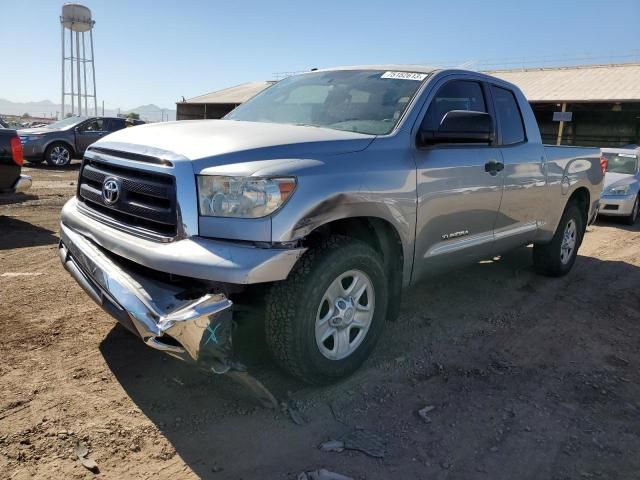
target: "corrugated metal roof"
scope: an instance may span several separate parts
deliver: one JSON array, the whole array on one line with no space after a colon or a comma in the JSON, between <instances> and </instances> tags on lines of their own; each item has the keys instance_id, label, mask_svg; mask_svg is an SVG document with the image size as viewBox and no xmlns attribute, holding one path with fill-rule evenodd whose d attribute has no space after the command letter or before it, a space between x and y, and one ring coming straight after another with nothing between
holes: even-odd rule
<instances>
[{"instance_id":1,"label":"corrugated metal roof","mask_svg":"<svg viewBox=\"0 0 640 480\"><path fill-rule=\"evenodd\" d=\"M264 81L260 82L250 82L239 85L188 99L182 103L213 104L239 104L243 103L273 84L275 81Z\"/></svg>"},{"instance_id":2,"label":"corrugated metal roof","mask_svg":"<svg viewBox=\"0 0 640 480\"><path fill-rule=\"evenodd\" d=\"M512 70L497 70L483 72L518 85L530 102L609 102L640 101L640 64L617 64L615 65L600 65ZM183 103L210 104L241 104L276 82L270 81L246 83L189 99ZM415 65L385 65L383 66L371 66L341 67L345 69L365 68L409 71L432 72L435 68Z\"/></svg>"},{"instance_id":3,"label":"corrugated metal roof","mask_svg":"<svg viewBox=\"0 0 640 480\"><path fill-rule=\"evenodd\" d=\"M616 65L602 65L571 67L492 71L484 72L517 85L523 92L530 102L605 102L640 101L640 64L618 64Z\"/></svg>"}]
</instances>

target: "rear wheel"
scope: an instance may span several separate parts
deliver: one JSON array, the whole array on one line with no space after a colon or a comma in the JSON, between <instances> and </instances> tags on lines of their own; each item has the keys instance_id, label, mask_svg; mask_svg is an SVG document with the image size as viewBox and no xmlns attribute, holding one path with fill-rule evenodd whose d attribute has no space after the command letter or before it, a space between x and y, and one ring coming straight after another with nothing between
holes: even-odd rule
<instances>
[{"instance_id":1,"label":"rear wheel","mask_svg":"<svg viewBox=\"0 0 640 480\"><path fill-rule=\"evenodd\" d=\"M566 208L551 242L544 244L535 244L533 251L534 266L537 272L544 275L557 277L567 274L571 269L576 259L578 249L581 243L584 230L583 225L583 216L577 204L572 201Z\"/></svg>"},{"instance_id":2,"label":"rear wheel","mask_svg":"<svg viewBox=\"0 0 640 480\"><path fill-rule=\"evenodd\" d=\"M273 356L283 369L306 382L316 384L327 383L353 373L364 361L373 349L383 328L388 299L388 284L380 255L365 243L342 236L333 236L306 252L285 281L274 284L267 297L267 310L266 323L267 342Z\"/></svg>"},{"instance_id":3,"label":"rear wheel","mask_svg":"<svg viewBox=\"0 0 640 480\"><path fill-rule=\"evenodd\" d=\"M631 214L628 216L624 217L624 222L629 225L634 225L638 218L640 209L640 195L639 193L635 200L633 208Z\"/></svg>"},{"instance_id":4,"label":"rear wheel","mask_svg":"<svg viewBox=\"0 0 640 480\"><path fill-rule=\"evenodd\" d=\"M67 166L71 163L72 157L72 152L70 148L63 143L58 142L54 143L47 148L45 154L45 158L48 164L53 167L63 167Z\"/></svg>"}]
</instances>

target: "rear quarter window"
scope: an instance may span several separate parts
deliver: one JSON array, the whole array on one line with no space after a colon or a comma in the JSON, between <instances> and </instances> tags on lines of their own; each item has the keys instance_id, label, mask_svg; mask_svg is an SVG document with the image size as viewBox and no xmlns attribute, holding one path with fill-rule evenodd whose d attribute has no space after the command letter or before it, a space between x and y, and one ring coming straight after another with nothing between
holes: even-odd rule
<instances>
[{"instance_id":1,"label":"rear quarter window","mask_svg":"<svg viewBox=\"0 0 640 480\"><path fill-rule=\"evenodd\" d=\"M125 128L126 124L125 120L123 119L110 119L108 129L110 132L114 132L121 129Z\"/></svg>"},{"instance_id":2,"label":"rear quarter window","mask_svg":"<svg viewBox=\"0 0 640 480\"><path fill-rule=\"evenodd\" d=\"M525 131L519 106L513 92L507 89L495 86L492 86L492 91L495 109L501 135L502 145L511 145L525 141Z\"/></svg>"}]
</instances>

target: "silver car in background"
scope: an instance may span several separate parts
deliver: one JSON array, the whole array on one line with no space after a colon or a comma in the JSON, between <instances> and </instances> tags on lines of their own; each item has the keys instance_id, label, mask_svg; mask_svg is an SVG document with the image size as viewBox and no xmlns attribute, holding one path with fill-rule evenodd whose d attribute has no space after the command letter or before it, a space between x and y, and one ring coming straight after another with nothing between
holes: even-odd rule
<instances>
[{"instance_id":1,"label":"silver car in background","mask_svg":"<svg viewBox=\"0 0 640 480\"><path fill-rule=\"evenodd\" d=\"M622 217L625 222L632 225L637 221L640 208L640 168L639 164L640 152L640 147L633 148L602 148L602 156L607 159L608 164L604 182L604 187L601 197L599 215Z\"/></svg>"}]
</instances>

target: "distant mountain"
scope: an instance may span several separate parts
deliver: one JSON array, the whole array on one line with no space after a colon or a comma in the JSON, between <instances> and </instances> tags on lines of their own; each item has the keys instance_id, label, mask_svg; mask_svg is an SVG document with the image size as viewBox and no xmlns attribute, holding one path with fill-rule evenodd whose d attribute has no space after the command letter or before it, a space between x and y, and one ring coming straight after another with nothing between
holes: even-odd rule
<instances>
[{"instance_id":1,"label":"distant mountain","mask_svg":"<svg viewBox=\"0 0 640 480\"><path fill-rule=\"evenodd\" d=\"M161 121L172 121L176 119L176 110L163 109L154 104L149 104L133 108L135 109L128 110L122 113L128 113L133 112L139 114L141 119L148 121L156 122Z\"/></svg>"},{"instance_id":2,"label":"distant mountain","mask_svg":"<svg viewBox=\"0 0 640 480\"><path fill-rule=\"evenodd\" d=\"M45 100L29 102L13 102L6 99L0 98L0 115L21 115L25 113L35 117L55 117L60 115L61 109L61 105L45 99ZM149 104L130 109L105 109L104 115L109 116L116 116L118 113L125 114L132 112L138 113L141 119L151 122L168 121L176 120L176 111L171 109L163 109L153 104ZM65 111L71 111L71 105L66 105ZM99 104L99 114L103 113Z\"/></svg>"}]
</instances>

